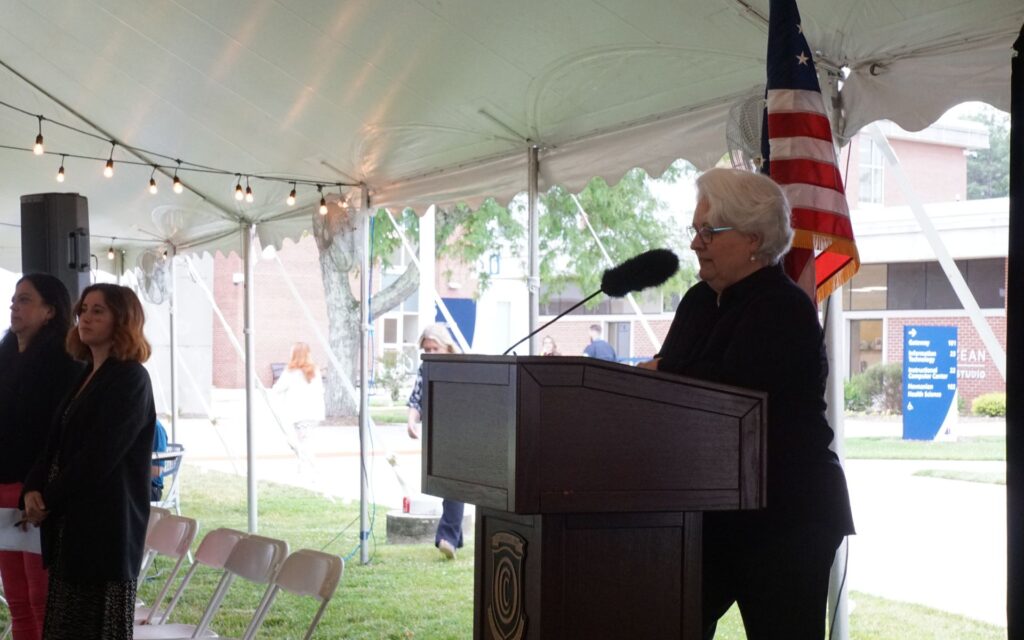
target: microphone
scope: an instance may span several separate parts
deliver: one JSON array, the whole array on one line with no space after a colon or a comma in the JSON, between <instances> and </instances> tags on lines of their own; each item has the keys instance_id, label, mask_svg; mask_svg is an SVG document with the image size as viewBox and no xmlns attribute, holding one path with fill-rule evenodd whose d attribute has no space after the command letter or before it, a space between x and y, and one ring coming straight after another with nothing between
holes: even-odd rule
<instances>
[{"instance_id":1,"label":"microphone","mask_svg":"<svg viewBox=\"0 0 1024 640\"><path fill-rule=\"evenodd\" d=\"M675 274L679 266L679 259L672 251L665 249L653 249L645 252L631 258L617 266L604 271L601 282L601 288L544 324L504 351L501 355L506 355L517 346L529 339L567 314L581 306L602 292L611 297L622 297L632 292L638 292L647 288L661 285Z\"/></svg>"}]
</instances>

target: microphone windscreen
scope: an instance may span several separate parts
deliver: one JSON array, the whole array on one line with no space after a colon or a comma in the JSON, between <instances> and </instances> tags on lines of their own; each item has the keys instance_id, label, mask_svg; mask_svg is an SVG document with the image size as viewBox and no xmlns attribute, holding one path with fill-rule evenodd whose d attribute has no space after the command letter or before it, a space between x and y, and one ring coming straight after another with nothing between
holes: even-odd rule
<instances>
[{"instance_id":1,"label":"microphone windscreen","mask_svg":"<svg viewBox=\"0 0 1024 640\"><path fill-rule=\"evenodd\" d=\"M604 272L601 283L601 290L608 295L614 297L622 297L629 293L662 284L675 274L679 267L678 257L671 251L666 249L654 249L630 258L621 264Z\"/></svg>"}]
</instances>

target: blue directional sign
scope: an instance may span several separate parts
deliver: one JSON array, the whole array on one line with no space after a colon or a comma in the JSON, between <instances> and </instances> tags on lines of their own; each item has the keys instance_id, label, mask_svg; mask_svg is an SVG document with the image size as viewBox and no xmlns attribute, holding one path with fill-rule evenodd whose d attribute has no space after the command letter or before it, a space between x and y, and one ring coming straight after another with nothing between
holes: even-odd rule
<instances>
[{"instance_id":1,"label":"blue directional sign","mask_svg":"<svg viewBox=\"0 0 1024 640\"><path fill-rule=\"evenodd\" d=\"M904 326L903 378L903 439L932 440L937 436L950 413L957 410L953 403L957 386L957 327L943 326Z\"/></svg>"}]
</instances>

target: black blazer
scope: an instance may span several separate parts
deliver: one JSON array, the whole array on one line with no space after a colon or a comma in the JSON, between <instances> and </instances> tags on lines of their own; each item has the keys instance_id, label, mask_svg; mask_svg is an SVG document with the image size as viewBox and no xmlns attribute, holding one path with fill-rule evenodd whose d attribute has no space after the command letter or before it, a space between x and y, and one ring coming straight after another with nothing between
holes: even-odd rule
<instances>
[{"instance_id":1,"label":"black blazer","mask_svg":"<svg viewBox=\"0 0 1024 640\"><path fill-rule=\"evenodd\" d=\"M660 355L659 369L712 381L768 392L767 510L711 518L785 527L787 523L816 522L841 535L855 532L845 476L836 456L828 447L835 435L826 419L824 394L828 367L817 311L806 294L786 276L780 265L764 268L727 288L720 297L704 281L691 288L680 303Z\"/></svg>"},{"instance_id":2,"label":"black blazer","mask_svg":"<svg viewBox=\"0 0 1024 640\"><path fill-rule=\"evenodd\" d=\"M46 450L28 476L24 491L41 491L48 513L41 527L43 562L65 579L90 583L136 579L140 568L149 514L150 469L156 416L149 374L140 363L108 358L77 397L70 399L59 408ZM58 531L62 531L59 560L55 556ZM54 460L58 467L58 474L50 480L48 476ZM84 373L74 388L78 390L88 373Z\"/></svg>"},{"instance_id":3,"label":"black blazer","mask_svg":"<svg viewBox=\"0 0 1024 640\"><path fill-rule=\"evenodd\" d=\"M18 353L16 337L9 333L0 344L0 483L20 483L24 481L33 464L45 448L56 408L62 404L83 370L84 364L74 360L64 349L64 335L37 335L24 353Z\"/></svg>"}]
</instances>

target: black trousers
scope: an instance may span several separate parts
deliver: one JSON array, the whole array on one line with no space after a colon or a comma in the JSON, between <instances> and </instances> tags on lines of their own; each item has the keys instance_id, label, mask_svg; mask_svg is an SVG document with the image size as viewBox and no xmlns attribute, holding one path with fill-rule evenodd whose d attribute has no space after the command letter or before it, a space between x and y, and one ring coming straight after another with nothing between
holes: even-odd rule
<instances>
[{"instance_id":1,"label":"black trousers","mask_svg":"<svg viewBox=\"0 0 1024 640\"><path fill-rule=\"evenodd\" d=\"M741 613L748 640L820 640L824 638L828 588L831 565L843 536L818 523L753 524L741 514L709 514L705 520L703 539L703 615L705 640L714 638L718 619L736 602Z\"/></svg>"}]
</instances>

